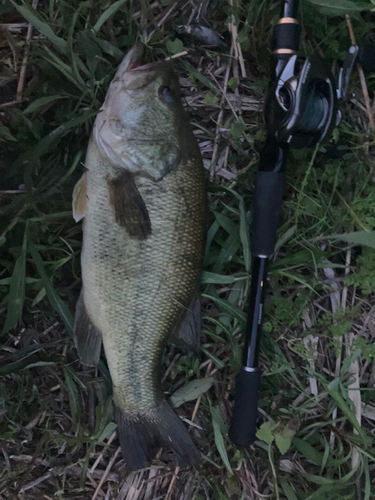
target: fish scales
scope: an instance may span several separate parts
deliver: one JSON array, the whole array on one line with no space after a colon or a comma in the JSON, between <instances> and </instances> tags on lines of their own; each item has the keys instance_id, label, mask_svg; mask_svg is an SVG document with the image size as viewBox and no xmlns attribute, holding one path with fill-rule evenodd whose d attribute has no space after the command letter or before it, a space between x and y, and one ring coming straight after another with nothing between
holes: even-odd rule
<instances>
[{"instance_id":1,"label":"fish scales","mask_svg":"<svg viewBox=\"0 0 375 500\"><path fill-rule=\"evenodd\" d=\"M145 178L136 179L136 185L148 209L152 226L152 235L143 241L130 238L125 231L119 231L113 212L108 203L106 184L107 171L111 168L98 154L97 148L94 143L86 163L89 168L87 192L90 208L85 216L84 227L85 236L82 253L82 274L84 285L84 300L89 316L102 333L104 346L113 383L115 401L125 401L128 411L146 410L161 401L158 367L164 346L183 308L188 308L192 297L199 284L199 270L201 263L206 217L202 207L205 203L204 178L200 162L190 161L174 170L157 183Z\"/></svg>"},{"instance_id":2,"label":"fish scales","mask_svg":"<svg viewBox=\"0 0 375 500\"><path fill-rule=\"evenodd\" d=\"M83 219L83 245L81 259L83 288L76 309L74 336L79 356L84 364L90 365L98 363L102 341L112 379L116 421L123 456L129 469L136 470L149 465L159 449L172 449L180 464L195 464L200 456L185 427L165 400L160 381L160 367L163 350L171 334L184 332L185 341L192 344L200 330L198 294L206 226L207 205L205 190L205 175L198 145L188 123L179 95L178 81L169 63L156 63L140 66L141 44L137 43L124 58L109 88L106 99L96 119L85 162L86 171L76 185L73 194L73 215L76 221Z\"/></svg>"}]
</instances>

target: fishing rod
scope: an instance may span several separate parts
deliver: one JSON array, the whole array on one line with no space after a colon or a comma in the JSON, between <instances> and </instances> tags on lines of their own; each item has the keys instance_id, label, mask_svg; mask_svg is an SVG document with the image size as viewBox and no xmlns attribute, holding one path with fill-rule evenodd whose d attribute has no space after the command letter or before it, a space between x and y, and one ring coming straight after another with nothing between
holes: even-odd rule
<instances>
[{"instance_id":1,"label":"fishing rod","mask_svg":"<svg viewBox=\"0 0 375 500\"><path fill-rule=\"evenodd\" d=\"M256 433L258 394L261 377L258 361L267 275L269 260L275 249L278 223L285 183L285 172L289 149L296 148L313 147L329 137L332 129L340 123L341 114L337 107L345 99L350 76L356 62L360 62L364 68L375 72L375 44L351 45L338 75L337 82L327 61L318 55L312 55L303 60L297 58L301 29L297 18L298 0L285 0L282 7L281 18L274 28L271 47L270 82L264 113L268 134L265 145L260 154L260 162L255 183L251 244L252 266L247 325L245 331L245 342L241 369L236 378L234 407L229 436L233 443L239 446L247 446L254 442Z\"/></svg>"}]
</instances>

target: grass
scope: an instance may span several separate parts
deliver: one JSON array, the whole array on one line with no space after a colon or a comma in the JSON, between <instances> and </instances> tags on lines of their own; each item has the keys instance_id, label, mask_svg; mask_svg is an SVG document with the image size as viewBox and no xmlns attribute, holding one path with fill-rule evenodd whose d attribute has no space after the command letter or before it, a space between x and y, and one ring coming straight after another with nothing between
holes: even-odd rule
<instances>
[{"instance_id":1,"label":"grass","mask_svg":"<svg viewBox=\"0 0 375 500\"><path fill-rule=\"evenodd\" d=\"M251 2L210 2L199 11L198 4L168 1L152 4L120 1L114 2L40 2L34 10L29 4L6 1L0 7L3 20L0 53L1 114L0 137L1 174L0 185L0 310L3 328L0 340L0 498L118 499L272 499L303 500L369 499L375 496L374 387L375 324L373 284L375 280L374 237L374 151L358 75L353 73L349 89L356 94L342 108L343 120L333 134L334 140L315 151L301 150L291 153L276 253L271 263L260 359L263 375L259 405L262 423L256 443L247 450L238 450L228 439L235 371L239 370L251 263L248 229L251 219L253 185L265 132L261 110L267 88L270 34L279 14L279 4L261 0ZM157 460L150 469L129 476L120 454L111 412L111 385L104 358L96 371L80 366L72 340L73 312L80 288L81 229L71 218L71 192L80 174L93 121L117 66L138 35L148 44L148 58L157 60L185 50L189 53L174 60L180 75L183 95L210 177L208 191L210 214L202 287L203 335L200 356L188 357L169 345L163 358L164 388L204 455L195 469L180 469ZM354 1L332 5L321 0L301 3L302 34L301 55L321 51L330 58L342 58L350 43L344 16L348 8L358 41L373 28L374 15ZM175 39L175 28L197 18L224 35L225 44L217 51L204 49L191 38ZM34 25L21 100L14 102L26 49L28 24ZM374 99L375 81L372 73L366 75L370 96ZM240 43L239 57L232 57L236 38ZM241 53L244 59L246 76L242 75Z\"/></svg>"}]
</instances>

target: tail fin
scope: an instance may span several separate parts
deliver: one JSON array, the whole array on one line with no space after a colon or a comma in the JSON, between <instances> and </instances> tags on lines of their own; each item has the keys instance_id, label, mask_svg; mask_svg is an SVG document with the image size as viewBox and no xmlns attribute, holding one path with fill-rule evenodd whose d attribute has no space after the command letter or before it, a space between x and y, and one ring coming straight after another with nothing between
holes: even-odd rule
<instances>
[{"instance_id":1,"label":"tail fin","mask_svg":"<svg viewBox=\"0 0 375 500\"><path fill-rule=\"evenodd\" d=\"M175 453L181 465L191 465L197 463L200 458L200 454L195 446L184 425L166 401L144 414L134 415L126 412L116 407L115 416L115 420L118 425L118 433L123 457L129 469L134 470L141 469L148 466L160 448L172 449Z\"/></svg>"}]
</instances>

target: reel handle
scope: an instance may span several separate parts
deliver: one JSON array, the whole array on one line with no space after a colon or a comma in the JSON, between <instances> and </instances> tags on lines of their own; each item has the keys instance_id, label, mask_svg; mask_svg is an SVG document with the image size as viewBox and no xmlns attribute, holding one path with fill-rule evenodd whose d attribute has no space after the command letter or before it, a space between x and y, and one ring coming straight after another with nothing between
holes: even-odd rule
<instances>
[{"instance_id":1,"label":"reel handle","mask_svg":"<svg viewBox=\"0 0 375 500\"><path fill-rule=\"evenodd\" d=\"M229 432L229 436L232 442L237 446L246 447L253 443L255 439L257 418L258 397L258 393L261 377L261 371L257 368L250 372L243 366L236 378L235 399L231 424Z\"/></svg>"}]
</instances>

